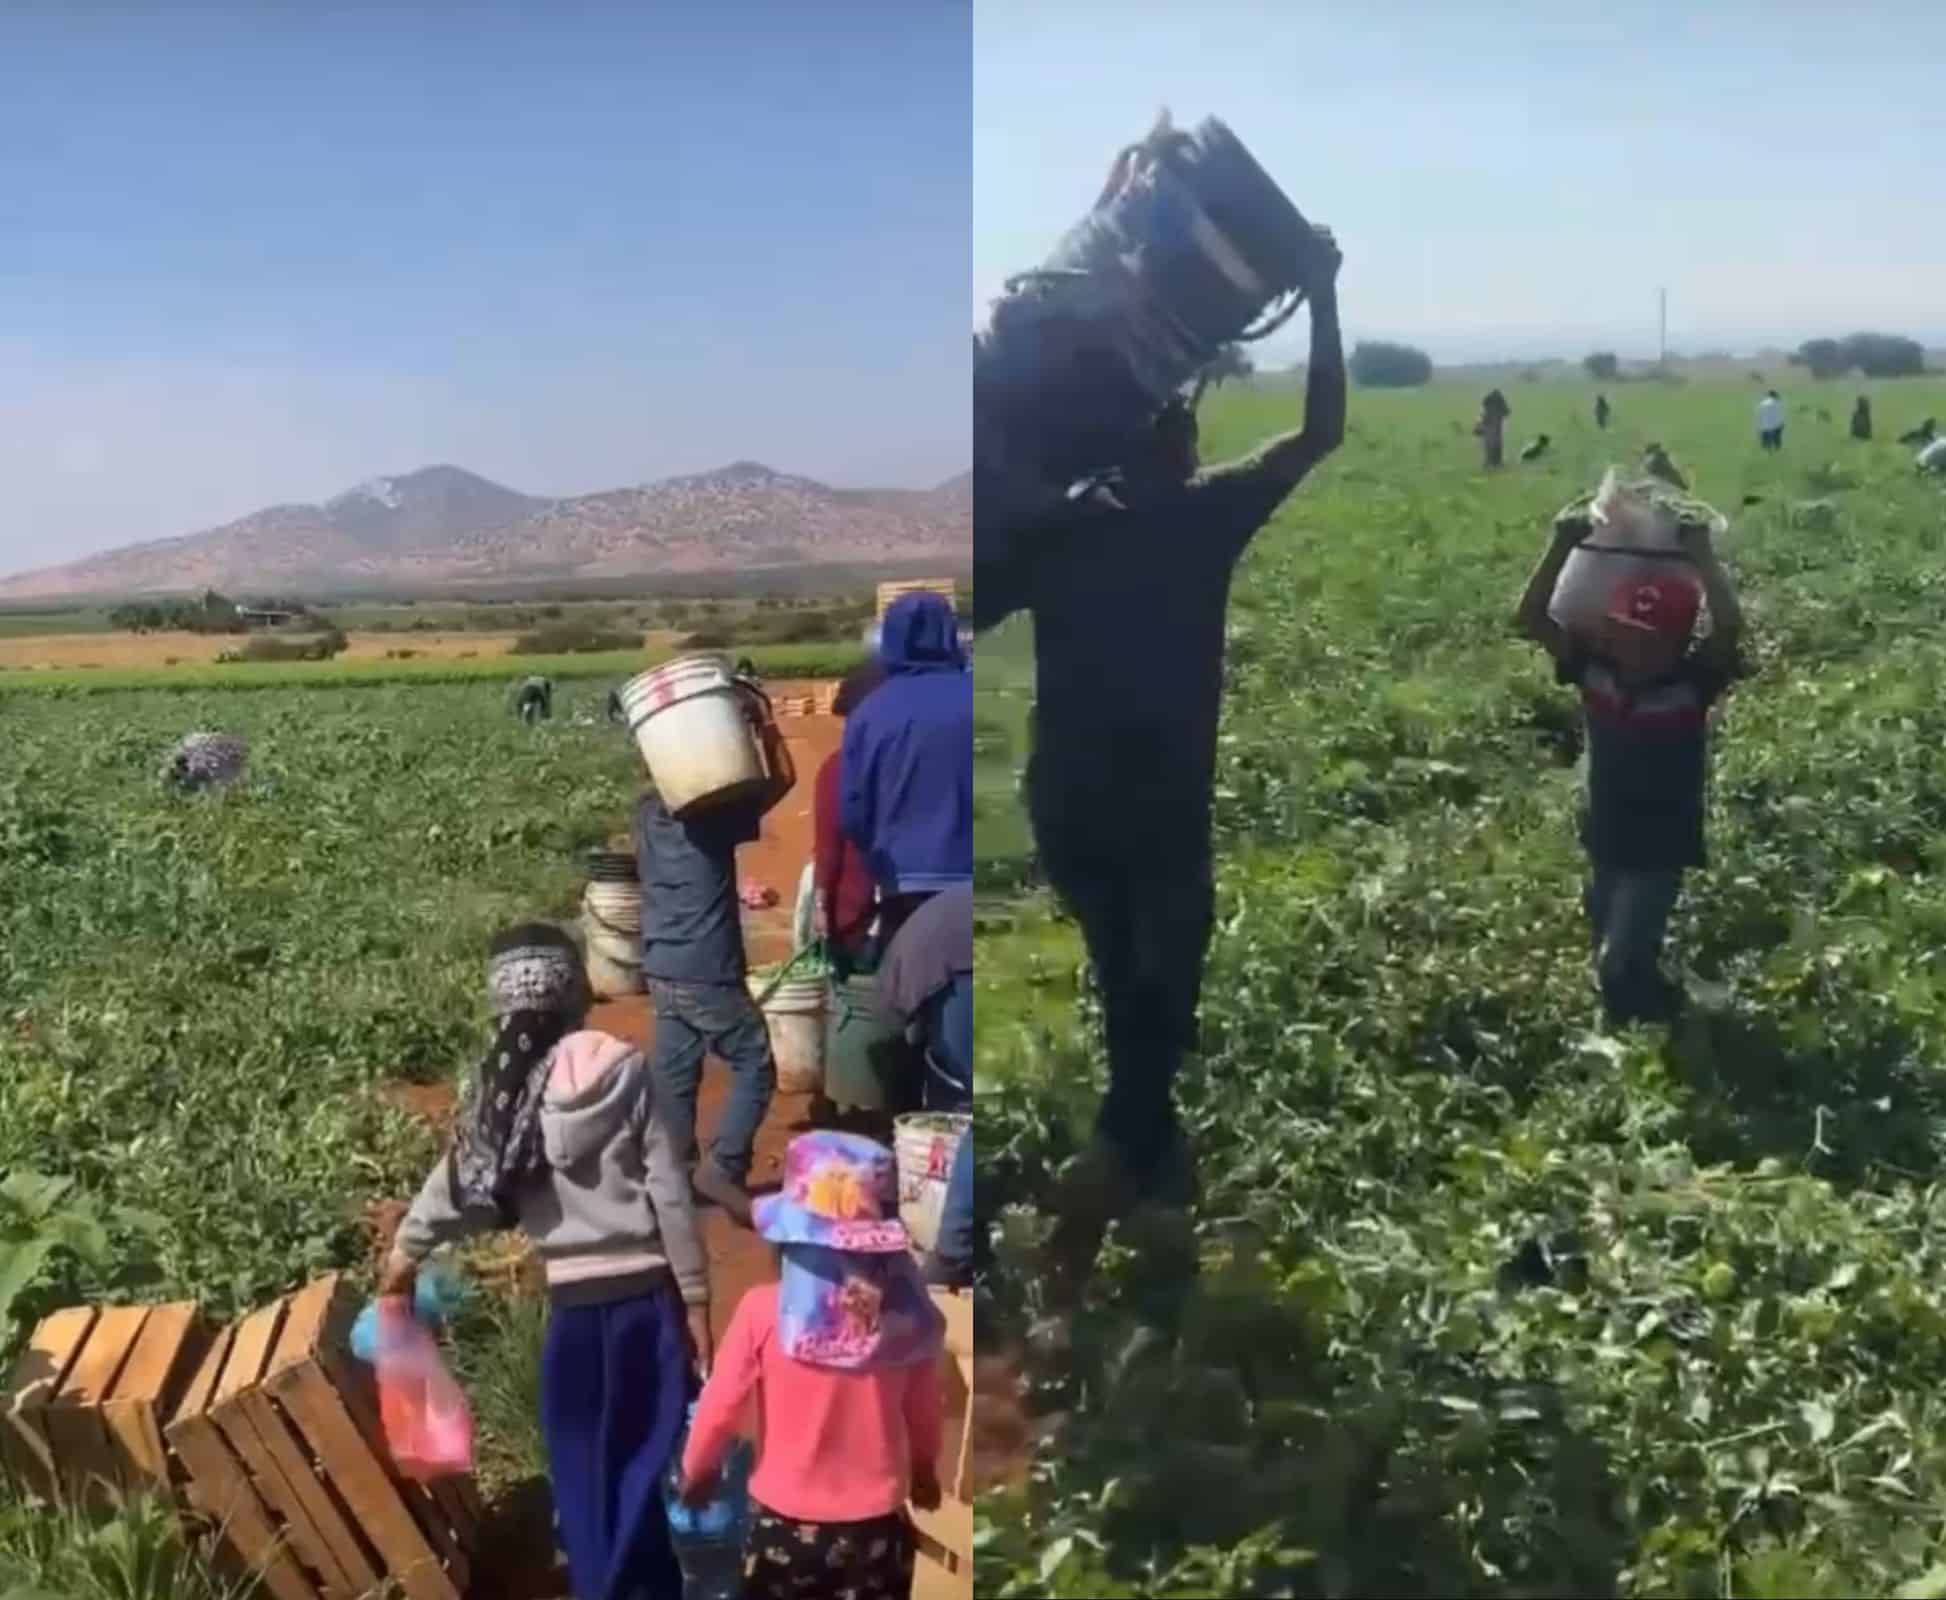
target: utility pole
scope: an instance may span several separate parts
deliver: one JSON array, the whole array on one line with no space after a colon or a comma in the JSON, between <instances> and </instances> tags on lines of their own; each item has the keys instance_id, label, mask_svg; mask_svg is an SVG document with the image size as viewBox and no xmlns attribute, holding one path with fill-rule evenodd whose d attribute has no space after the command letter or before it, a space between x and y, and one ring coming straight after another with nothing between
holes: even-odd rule
<instances>
[{"instance_id":1,"label":"utility pole","mask_svg":"<svg viewBox=\"0 0 1946 1600\"><path fill-rule=\"evenodd\" d=\"M1659 369L1666 372L1667 354L1667 292L1664 288L1659 291Z\"/></svg>"}]
</instances>

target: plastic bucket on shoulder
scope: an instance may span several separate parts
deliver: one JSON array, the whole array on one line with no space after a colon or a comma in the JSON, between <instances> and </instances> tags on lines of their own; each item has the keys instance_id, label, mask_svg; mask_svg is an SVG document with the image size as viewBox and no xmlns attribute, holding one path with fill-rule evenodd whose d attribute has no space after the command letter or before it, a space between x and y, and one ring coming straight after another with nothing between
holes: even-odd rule
<instances>
[{"instance_id":1,"label":"plastic bucket on shoulder","mask_svg":"<svg viewBox=\"0 0 1946 1600\"><path fill-rule=\"evenodd\" d=\"M751 724L747 691L739 687L728 662L716 655L681 657L631 679L620 691L625 719L656 789L672 814L728 803L763 788L767 771Z\"/></svg>"}]
</instances>

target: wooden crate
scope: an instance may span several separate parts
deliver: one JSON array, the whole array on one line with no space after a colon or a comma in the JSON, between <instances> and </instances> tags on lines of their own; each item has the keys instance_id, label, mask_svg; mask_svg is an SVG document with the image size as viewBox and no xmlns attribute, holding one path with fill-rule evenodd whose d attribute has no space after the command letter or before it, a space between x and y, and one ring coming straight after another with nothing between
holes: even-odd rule
<instances>
[{"instance_id":1,"label":"wooden crate","mask_svg":"<svg viewBox=\"0 0 1946 1600\"><path fill-rule=\"evenodd\" d=\"M162 1430L210 1342L212 1332L193 1303L154 1306L76 1307L55 1313L38 1325L11 1374L0 1431L0 1454L18 1481L41 1498L91 1510L111 1506L128 1493L147 1492L174 1501L182 1484L166 1449Z\"/></svg>"},{"instance_id":2,"label":"wooden crate","mask_svg":"<svg viewBox=\"0 0 1946 1600\"><path fill-rule=\"evenodd\" d=\"M943 1497L939 1509L929 1512L908 1508L918 1534L920 1555L950 1575L952 1591L971 1596L973 1571L973 1509L968 1478L972 1425L974 1340L971 1296L934 1289L932 1298L946 1318L947 1394L946 1414L962 1417L959 1436L946 1444L954 1463L950 1471L941 1470Z\"/></svg>"},{"instance_id":3,"label":"wooden crate","mask_svg":"<svg viewBox=\"0 0 1946 1600\"><path fill-rule=\"evenodd\" d=\"M392 1470L384 1446L370 1371L348 1354L348 1334L360 1305L334 1275L239 1321L215 1337L165 1434L187 1474L190 1500L218 1534L237 1565L260 1573L273 1600L356 1600L390 1580L410 1600L458 1600L466 1588L481 1506L470 1479L423 1486L404 1481Z\"/></svg>"},{"instance_id":4,"label":"wooden crate","mask_svg":"<svg viewBox=\"0 0 1946 1600\"><path fill-rule=\"evenodd\" d=\"M891 605L906 594L929 591L943 595L952 604L957 605L957 585L954 579L921 579L880 583L876 592L877 620L882 622Z\"/></svg>"}]
</instances>

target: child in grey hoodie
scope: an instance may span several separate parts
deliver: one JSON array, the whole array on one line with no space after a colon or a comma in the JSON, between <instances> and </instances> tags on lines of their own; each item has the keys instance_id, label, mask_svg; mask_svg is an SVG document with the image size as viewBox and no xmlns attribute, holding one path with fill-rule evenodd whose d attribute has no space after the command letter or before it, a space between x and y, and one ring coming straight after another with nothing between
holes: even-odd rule
<instances>
[{"instance_id":1,"label":"child in grey hoodie","mask_svg":"<svg viewBox=\"0 0 1946 1600\"><path fill-rule=\"evenodd\" d=\"M651 1074L637 1046L583 1026L590 1000L580 953L568 934L544 924L512 928L493 941L488 973L498 1030L459 1113L453 1147L432 1171L402 1225L380 1284L381 1295L411 1295L418 1265L437 1247L471 1233L518 1228L529 1236L546 1271L551 1307L543 1364L541 1407L562 1541L579 1600L682 1592L661 1489L700 1372L711 1354L707 1265L692 1213L688 1174L658 1108Z\"/></svg>"}]
</instances>

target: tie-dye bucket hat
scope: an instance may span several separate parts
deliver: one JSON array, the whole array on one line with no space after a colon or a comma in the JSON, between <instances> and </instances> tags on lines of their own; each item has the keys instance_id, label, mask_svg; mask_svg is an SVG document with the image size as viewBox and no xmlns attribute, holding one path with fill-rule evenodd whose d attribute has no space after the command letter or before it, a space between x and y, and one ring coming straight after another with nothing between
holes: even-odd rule
<instances>
[{"instance_id":1,"label":"tie-dye bucket hat","mask_svg":"<svg viewBox=\"0 0 1946 1600\"><path fill-rule=\"evenodd\" d=\"M894 1152L871 1139L835 1132L815 1132L794 1138L787 1149L782 1191L756 1200L753 1210L754 1229L766 1240L781 1245L809 1245L862 1254L894 1254L909 1249L909 1235L897 1215L898 1185Z\"/></svg>"}]
</instances>

